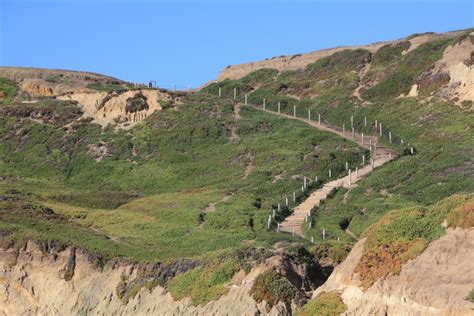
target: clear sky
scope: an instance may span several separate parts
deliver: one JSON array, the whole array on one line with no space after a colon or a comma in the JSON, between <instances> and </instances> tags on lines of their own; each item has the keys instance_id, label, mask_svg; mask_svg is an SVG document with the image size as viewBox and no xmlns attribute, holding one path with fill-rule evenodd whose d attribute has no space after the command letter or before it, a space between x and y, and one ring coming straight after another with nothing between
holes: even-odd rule
<instances>
[{"instance_id":1,"label":"clear sky","mask_svg":"<svg viewBox=\"0 0 474 316\"><path fill-rule=\"evenodd\" d=\"M28 66L92 71L138 82L156 80L159 86L170 87L175 84L183 89L189 85L195 87L216 77L219 70L228 65L258 60L274 56L298 53L344 45L362 44L399 38L418 32L434 31L441 32L474 27L474 0L370 0L360 1L338 0L328 1L290 0L284 1L272 0L229 0L174 1L118 0L47 0L0 0L0 66Z\"/></svg>"}]
</instances>

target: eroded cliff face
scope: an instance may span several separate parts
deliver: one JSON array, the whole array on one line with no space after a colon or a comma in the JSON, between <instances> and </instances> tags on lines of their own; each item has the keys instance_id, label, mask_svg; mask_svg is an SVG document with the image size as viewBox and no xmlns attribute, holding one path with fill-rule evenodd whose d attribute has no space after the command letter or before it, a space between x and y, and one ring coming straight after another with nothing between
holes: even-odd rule
<instances>
[{"instance_id":1,"label":"eroded cliff face","mask_svg":"<svg viewBox=\"0 0 474 316\"><path fill-rule=\"evenodd\" d=\"M171 106L179 102L179 96L168 93L164 90L147 88L143 85L125 85L125 82L115 78L87 72L13 67L0 67L0 77L12 80L18 85L19 95L27 100L19 99L23 103L36 103L46 98L53 99L75 101L84 113L84 118L92 118L94 122L104 127L110 124L122 128L129 128L141 122L148 116L156 111L162 110L164 104ZM114 91L99 91L91 88L91 84L99 85L114 85L118 88Z\"/></svg>"},{"instance_id":2,"label":"eroded cliff face","mask_svg":"<svg viewBox=\"0 0 474 316\"><path fill-rule=\"evenodd\" d=\"M474 287L474 229L448 229L446 235L431 243L420 256L403 264L400 275L391 275L385 279L378 281L364 292L358 276L354 271L363 253L365 239L358 241L345 261L335 269L325 284L314 292L314 296L322 292L338 291L348 308L344 315L474 315L474 304L465 298Z\"/></svg>"},{"instance_id":3,"label":"eroded cliff face","mask_svg":"<svg viewBox=\"0 0 474 316\"><path fill-rule=\"evenodd\" d=\"M249 291L256 276L269 266L257 267L243 277L234 279L226 295L203 306L193 306L189 298L177 302L161 287L157 287L150 291L144 288L126 304L117 296L117 287L123 278L133 279L137 272L132 265L107 264L101 269L95 268L88 260L85 254L70 248L60 252L45 254L30 241L25 248L19 251L14 249L0 250L0 315L162 315L289 315L288 309L282 304L274 306L271 310L267 310L265 303L256 303L250 295Z\"/></svg>"},{"instance_id":4,"label":"eroded cliff face","mask_svg":"<svg viewBox=\"0 0 474 316\"><path fill-rule=\"evenodd\" d=\"M167 94L157 90L140 89L129 91L122 93L90 92L74 93L57 97L57 99L64 100L71 100L76 101L84 112L85 116L93 118L95 122L103 126L110 124L115 125L117 124L123 127L131 127L145 119L149 115L156 111L162 110L162 102L172 102L172 98ZM134 99L137 101L140 106L133 106Z\"/></svg>"}]
</instances>

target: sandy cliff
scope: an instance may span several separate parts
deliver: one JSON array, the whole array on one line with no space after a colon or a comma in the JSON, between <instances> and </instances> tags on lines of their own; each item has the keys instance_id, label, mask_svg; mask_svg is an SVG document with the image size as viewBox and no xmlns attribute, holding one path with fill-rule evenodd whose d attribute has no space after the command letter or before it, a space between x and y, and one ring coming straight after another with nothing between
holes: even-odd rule
<instances>
[{"instance_id":1,"label":"sandy cliff","mask_svg":"<svg viewBox=\"0 0 474 316\"><path fill-rule=\"evenodd\" d=\"M368 289L364 291L358 278L354 271L362 255L365 239L360 240L354 247L346 260L334 270L327 282L315 292L314 296L323 291L334 291L339 292L348 308L345 315L474 315L474 305L465 298L474 287L474 268L473 263L474 255L474 229L448 229L447 234L429 245L427 249L418 257L405 263L399 275L392 275L383 280L378 281Z\"/></svg>"},{"instance_id":2,"label":"sandy cliff","mask_svg":"<svg viewBox=\"0 0 474 316\"><path fill-rule=\"evenodd\" d=\"M108 264L101 270L92 266L86 255L79 251L76 252L74 274L69 281L65 280L67 272L66 267L71 264L71 249L67 249L58 253L43 254L31 241L24 249L18 252L13 250L0 250L0 315L111 315L287 315L288 311L283 304L274 306L271 310L267 310L264 303L257 304L248 293L254 279L262 270L261 266L256 268L242 279L229 286L229 292L216 301L211 302L203 306L193 306L190 300L175 301L163 288L158 286L151 291L144 288L132 299L126 305L118 298L116 289L122 278L133 279L136 275L136 270L132 265Z\"/></svg>"}]
</instances>

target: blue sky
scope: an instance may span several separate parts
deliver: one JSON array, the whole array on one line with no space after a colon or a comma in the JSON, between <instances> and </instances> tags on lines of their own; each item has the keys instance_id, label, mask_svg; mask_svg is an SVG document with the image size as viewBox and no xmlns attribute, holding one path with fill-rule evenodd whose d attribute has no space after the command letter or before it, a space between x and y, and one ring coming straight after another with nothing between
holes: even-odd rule
<instances>
[{"instance_id":1,"label":"blue sky","mask_svg":"<svg viewBox=\"0 0 474 316\"><path fill-rule=\"evenodd\" d=\"M319 1L290 0L284 1L254 0L230 1L220 0L187 1L103 0L54 0L46 1L0 0L0 66L28 66L92 71L138 82L156 80L159 86L170 87L175 83L178 87L197 86L216 77L219 70L228 65L264 59L268 57L305 52L342 45L362 44L399 38L418 32L434 31L439 32L474 27L474 0L466 1L449 0L351 1L347 0Z\"/></svg>"}]
</instances>

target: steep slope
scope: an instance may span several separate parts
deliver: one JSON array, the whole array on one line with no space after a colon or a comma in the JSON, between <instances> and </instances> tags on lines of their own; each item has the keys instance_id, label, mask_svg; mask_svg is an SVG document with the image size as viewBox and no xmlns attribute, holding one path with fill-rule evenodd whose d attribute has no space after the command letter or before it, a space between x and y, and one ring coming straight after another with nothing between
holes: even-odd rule
<instances>
[{"instance_id":1,"label":"steep slope","mask_svg":"<svg viewBox=\"0 0 474 316\"><path fill-rule=\"evenodd\" d=\"M389 42L384 42L361 46L341 47L290 56L283 56L245 64L228 66L219 73L218 80L223 81L227 79L236 80L244 77L255 71L266 69L274 69L287 76L291 73L301 71L316 63L341 54L348 50L357 51L364 51L368 53L366 63L354 70L354 74L358 76L358 85L353 86L353 94L360 99L360 90L373 86L380 80L375 74L382 73L381 66L387 66L397 59L399 54L404 55L408 54L419 47L431 43L447 41L454 38L459 38L458 43L446 49L443 58L420 76L418 81L409 94L417 97L419 87L429 93L436 88L438 95L443 95L447 98L456 98L460 101L467 100L473 101L473 89L474 73L472 66L472 59L473 41L472 36L466 36L471 31L457 31L438 34L432 33L416 34L406 38ZM447 87L439 89L443 84ZM299 93L290 93L295 96ZM408 94L409 88L404 94ZM370 62L373 56L374 61Z\"/></svg>"}]
</instances>

